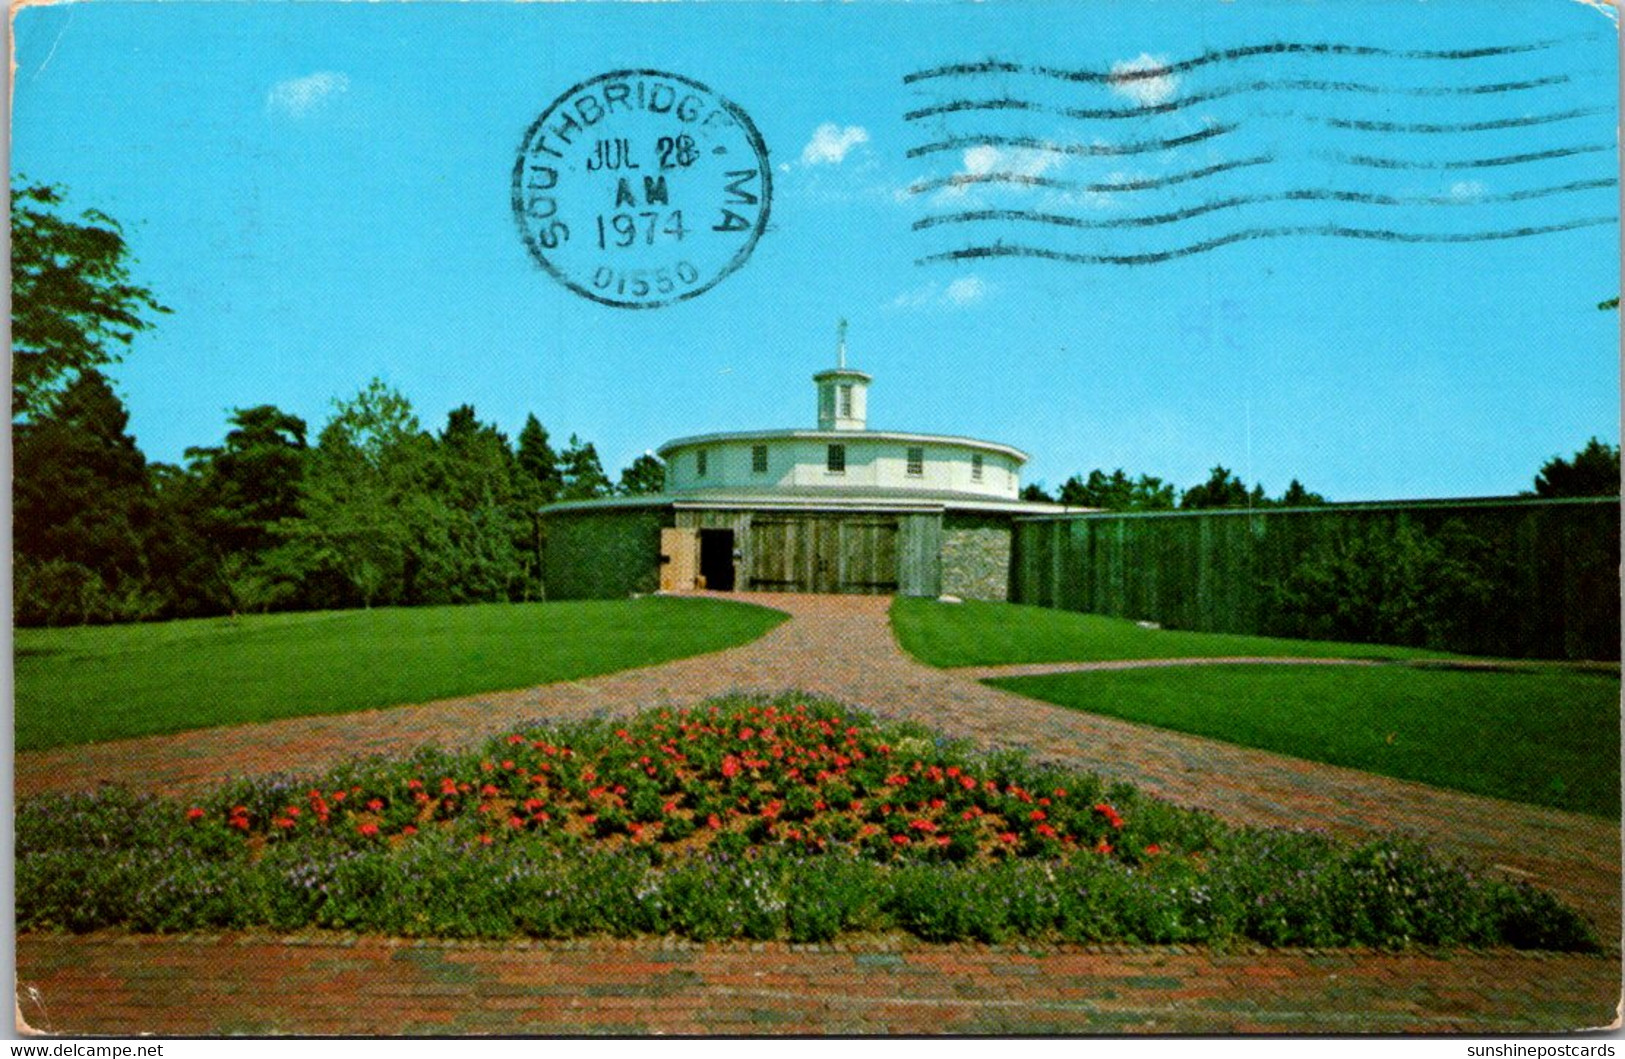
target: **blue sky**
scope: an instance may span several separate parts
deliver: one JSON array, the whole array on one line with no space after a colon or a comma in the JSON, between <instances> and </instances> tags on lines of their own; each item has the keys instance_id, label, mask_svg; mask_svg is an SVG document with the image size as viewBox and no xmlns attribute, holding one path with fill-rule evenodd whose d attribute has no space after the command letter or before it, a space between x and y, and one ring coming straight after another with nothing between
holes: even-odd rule
<instances>
[{"instance_id":1,"label":"blue sky","mask_svg":"<svg viewBox=\"0 0 1625 1059\"><path fill-rule=\"evenodd\" d=\"M113 371L148 458L176 461L187 446L218 443L230 408L272 402L321 426L331 405L378 375L405 393L431 428L464 401L512 435L533 411L560 442L573 432L595 442L611 473L671 436L813 422L812 373L832 362L836 318L850 319L851 363L872 372L871 426L994 438L1032 452L1028 482L1118 466L1193 485L1220 462L1277 494L1292 476L1337 500L1500 494L1526 489L1543 460L1619 434L1618 315L1594 307L1618 288L1616 29L1598 10L1563 0L1444 3L785 4L64 4L17 15L12 169L124 221L142 279L174 310ZM528 257L512 217L508 184L523 131L564 90L599 73L643 66L701 80L752 116L776 170L771 226L744 267L701 296L654 311L594 304L556 283ZM905 80L913 72L993 58L994 73ZM1025 108L906 115L964 101L1018 100ZM965 249L1015 246L1052 255L936 259ZM1134 186L1250 159L1264 162L1146 188ZM1246 50L1278 43L1339 45L1333 53ZM1326 232L1388 232L1426 240L1401 242ZM1569 229L1488 241L1484 234Z\"/></svg>"}]
</instances>

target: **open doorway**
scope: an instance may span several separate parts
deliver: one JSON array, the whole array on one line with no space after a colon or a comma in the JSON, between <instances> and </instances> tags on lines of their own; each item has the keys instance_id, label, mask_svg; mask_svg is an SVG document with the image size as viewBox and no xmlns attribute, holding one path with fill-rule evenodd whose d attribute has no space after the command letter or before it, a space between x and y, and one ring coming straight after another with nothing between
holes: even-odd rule
<instances>
[{"instance_id":1,"label":"open doorway","mask_svg":"<svg viewBox=\"0 0 1625 1059\"><path fill-rule=\"evenodd\" d=\"M700 573L707 589L718 591L733 591L735 584L735 545L734 532L730 529L703 529L699 531L700 545Z\"/></svg>"}]
</instances>

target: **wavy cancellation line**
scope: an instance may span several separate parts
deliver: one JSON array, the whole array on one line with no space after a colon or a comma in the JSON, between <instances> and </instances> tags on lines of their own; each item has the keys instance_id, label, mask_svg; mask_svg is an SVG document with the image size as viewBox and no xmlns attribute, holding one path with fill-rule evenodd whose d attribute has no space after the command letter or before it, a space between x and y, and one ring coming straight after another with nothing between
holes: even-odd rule
<instances>
[{"instance_id":1,"label":"wavy cancellation line","mask_svg":"<svg viewBox=\"0 0 1625 1059\"><path fill-rule=\"evenodd\" d=\"M924 180L911 185L907 190L909 194L919 194L942 189L988 184L1035 187L1061 191L1106 193L1159 189L1202 179L1233 170L1267 164L1275 160L1273 156L1262 155L1222 162L1196 169L1159 176L1090 183L1071 181L1013 172L991 172L979 174L961 174Z\"/></svg>"},{"instance_id":2,"label":"wavy cancellation line","mask_svg":"<svg viewBox=\"0 0 1625 1059\"><path fill-rule=\"evenodd\" d=\"M1520 91L1566 83L1569 75L1556 75L1533 80L1452 86L1388 86L1368 83L1302 79L1264 80L1234 84L1187 95L1161 103L1130 107L1078 108L1060 106L1008 96L984 99L955 99L905 112L904 121L916 121L953 114L1008 111L1038 113L1078 120L1140 119L1169 113L1247 93L1281 91L1300 91L1395 96L1477 95ZM1606 113L1610 110L1599 107L1486 121L1436 125L1362 121L1330 118L1309 118L1335 127L1385 132L1469 132L1543 124Z\"/></svg>"},{"instance_id":3,"label":"wavy cancellation line","mask_svg":"<svg viewBox=\"0 0 1625 1059\"><path fill-rule=\"evenodd\" d=\"M1586 218L1540 226L1466 233L1421 233L1328 225L1314 226L1286 226L1245 229L1169 250L1135 254L1083 254L1038 247L999 243L969 247L928 255L915 259L918 265L1004 258L1040 259L1072 264L1133 265L1156 264L1203 253L1241 242L1299 236L1312 236L1414 244L1460 244L1489 242L1549 234L1619 223L1616 216Z\"/></svg>"},{"instance_id":4,"label":"wavy cancellation line","mask_svg":"<svg viewBox=\"0 0 1625 1059\"><path fill-rule=\"evenodd\" d=\"M915 221L911 227L916 231L950 225L995 222L1031 223L1080 230L1101 230L1147 228L1176 223L1212 213L1257 205L1286 202L1333 202L1391 207L1432 206L1458 206L1505 203L1617 186L1616 178L1601 178L1548 187L1467 198L1447 196L1399 196L1331 189L1297 189L1265 194L1232 196L1158 214L1111 218L1088 218L1028 209L978 209L928 216Z\"/></svg>"},{"instance_id":5,"label":"wavy cancellation line","mask_svg":"<svg viewBox=\"0 0 1625 1059\"><path fill-rule=\"evenodd\" d=\"M1558 38L1516 44L1466 49L1440 50L1402 50L1334 42L1303 42L1279 41L1210 50L1189 58L1134 70L1107 70L1071 69L990 59L975 62L948 64L907 74L903 80L907 84L946 77L956 77L995 73L1026 73L1065 81L1116 84L1186 72L1205 66L1264 56L1304 55L1323 57L1344 57L1458 61L1529 53L1550 48L1564 42Z\"/></svg>"},{"instance_id":6,"label":"wavy cancellation line","mask_svg":"<svg viewBox=\"0 0 1625 1059\"><path fill-rule=\"evenodd\" d=\"M1357 155L1333 154L1325 156L1333 161L1370 168L1415 170L1420 169L1457 170L1508 166L1615 150L1613 143L1572 146L1489 158L1446 160L1425 160Z\"/></svg>"},{"instance_id":7,"label":"wavy cancellation line","mask_svg":"<svg viewBox=\"0 0 1625 1059\"><path fill-rule=\"evenodd\" d=\"M957 136L909 149L905 156L912 159L936 153L986 146L1015 148L1076 156L1100 157L1138 154L1170 149L1204 141L1233 131L1238 126L1220 124L1181 136L1114 143L1064 144L1029 136L987 135Z\"/></svg>"}]
</instances>

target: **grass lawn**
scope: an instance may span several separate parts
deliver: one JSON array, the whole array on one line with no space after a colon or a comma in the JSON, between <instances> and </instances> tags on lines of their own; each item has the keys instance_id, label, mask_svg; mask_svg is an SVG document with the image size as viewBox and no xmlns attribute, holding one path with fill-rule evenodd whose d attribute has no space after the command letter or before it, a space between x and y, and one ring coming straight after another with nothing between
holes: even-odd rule
<instances>
[{"instance_id":1,"label":"grass lawn","mask_svg":"<svg viewBox=\"0 0 1625 1059\"><path fill-rule=\"evenodd\" d=\"M1069 708L1121 718L1291 755L1459 790L1615 818L1620 812L1619 676L1539 668L1486 672L1401 667L1324 669L1286 666L1218 666L1055 675L990 681L996 686Z\"/></svg>"},{"instance_id":2,"label":"grass lawn","mask_svg":"<svg viewBox=\"0 0 1625 1059\"><path fill-rule=\"evenodd\" d=\"M1057 662L1194 657L1327 657L1382 658L1447 657L1439 652L1392 646L1274 638L1245 635L1145 629L1130 620L1029 606L969 601L958 604L898 597L891 609L891 623L903 649L928 664L942 667Z\"/></svg>"},{"instance_id":3,"label":"grass lawn","mask_svg":"<svg viewBox=\"0 0 1625 1059\"><path fill-rule=\"evenodd\" d=\"M315 714L329 714L570 680L719 650L756 639L787 618L781 612L727 601L649 598L639 600L486 605L286 614L69 629L16 629L15 636L15 748L23 750Z\"/></svg>"}]
</instances>

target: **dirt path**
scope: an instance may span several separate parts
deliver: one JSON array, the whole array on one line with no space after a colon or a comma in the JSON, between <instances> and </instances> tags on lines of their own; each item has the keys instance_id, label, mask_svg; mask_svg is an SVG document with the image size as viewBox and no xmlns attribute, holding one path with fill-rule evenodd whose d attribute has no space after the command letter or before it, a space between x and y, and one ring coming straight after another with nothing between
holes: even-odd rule
<instances>
[{"instance_id":1,"label":"dirt path","mask_svg":"<svg viewBox=\"0 0 1625 1059\"><path fill-rule=\"evenodd\" d=\"M1054 707L980 684L971 672L932 669L902 654L889 631L886 598L747 595L734 598L784 609L794 617L756 642L719 653L577 682L329 717L313 717L20 754L15 758L18 794L115 784L171 793L244 774L315 770L357 755L404 750L430 742L462 745L537 718L560 720L692 702L732 691L802 690L831 696L886 717L911 719L989 746L1024 747L1034 755L1135 783L1148 792L1246 824L1315 828L1355 837L1396 830L1415 834L1437 849L1536 883L1561 895L1592 919L1606 939L1620 937L1620 843L1618 826L1602 819L1428 787ZM1618 959L1586 962L1594 985L1619 1000ZM18 964L36 967L31 956L71 942L24 938Z\"/></svg>"}]
</instances>

